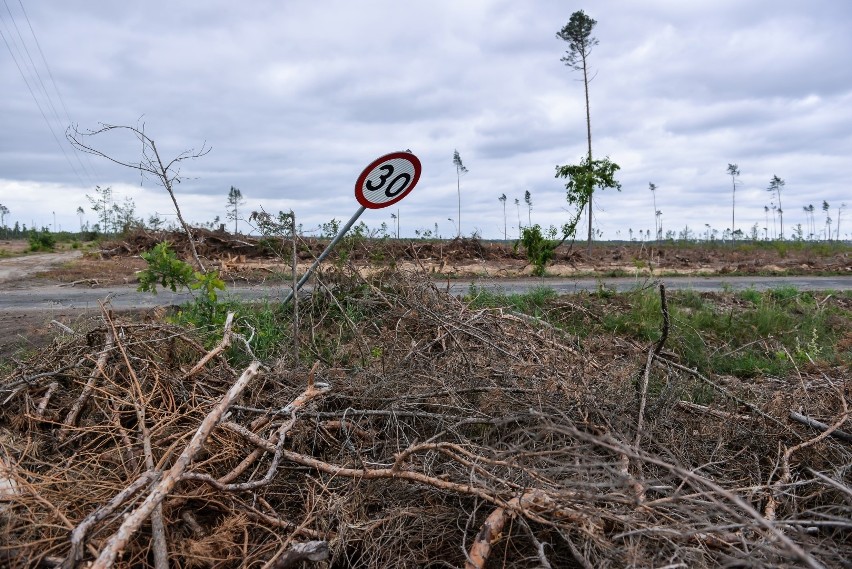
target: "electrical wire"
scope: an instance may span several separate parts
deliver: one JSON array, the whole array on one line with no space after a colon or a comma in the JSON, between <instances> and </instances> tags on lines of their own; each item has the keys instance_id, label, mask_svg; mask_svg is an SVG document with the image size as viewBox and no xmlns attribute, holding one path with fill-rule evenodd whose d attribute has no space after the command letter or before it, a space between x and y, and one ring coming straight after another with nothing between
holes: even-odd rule
<instances>
[{"instance_id":1,"label":"electrical wire","mask_svg":"<svg viewBox=\"0 0 852 569\"><path fill-rule=\"evenodd\" d=\"M8 23L2 18L0 18L7 32L5 34L0 26L0 34L26 86L51 134L81 186L86 186L79 172L71 160L64 146L57 135L53 125L47 115L33 87L24 70L27 66L23 54L15 41L15 38ZM24 50L28 57L34 73L40 82L48 104L59 122L58 115L31 57L6 0L3 0L11 22L17 33Z\"/></svg>"},{"instance_id":2,"label":"electrical wire","mask_svg":"<svg viewBox=\"0 0 852 569\"><path fill-rule=\"evenodd\" d=\"M47 72L51 83L62 107L68 125L73 124L70 114L43 51L34 29L30 21L24 6L22 0L18 0L21 9L37 48L42 61ZM80 152L72 145L77 160L92 185L94 185L92 174L94 167L88 154ZM88 165L88 169L82 162L79 154L83 155Z\"/></svg>"}]
</instances>

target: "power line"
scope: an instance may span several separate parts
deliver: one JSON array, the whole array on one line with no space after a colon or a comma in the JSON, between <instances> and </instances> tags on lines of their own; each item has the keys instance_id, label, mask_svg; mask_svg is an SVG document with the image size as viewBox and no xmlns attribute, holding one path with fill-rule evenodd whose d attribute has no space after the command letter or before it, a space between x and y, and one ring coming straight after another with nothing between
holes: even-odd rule
<instances>
[{"instance_id":1,"label":"power line","mask_svg":"<svg viewBox=\"0 0 852 569\"><path fill-rule=\"evenodd\" d=\"M22 2L22 0L18 0L21 9L36 45L42 61L61 105L68 125L73 123L67 107L42 49L39 41ZM88 169L82 162L80 158L81 152L71 145L78 162L93 185L93 180L91 171L94 167L88 154L82 153L89 167Z\"/></svg>"},{"instance_id":2,"label":"power line","mask_svg":"<svg viewBox=\"0 0 852 569\"><path fill-rule=\"evenodd\" d=\"M31 96L36 104L43 119L64 156L66 161L81 185L85 187L86 185L67 153L64 146L60 141L45 111L27 77L27 75L21 65L21 61L26 68L26 62L7 23L4 21L4 26L7 30L6 34L2 33L4 29L0 28L0 34ZM4 4L8 12L13 25L18 32L18 35L25 51L29 54L25 44L6 1L4 0ZM35 71L36 76L40 78L30 56L30 61ZM48 95L48 102L56 113ZM46 91L42 81L42 87L47 95ZM14 55L17 50L18 56Z\"/></svg>"}]
</instances>

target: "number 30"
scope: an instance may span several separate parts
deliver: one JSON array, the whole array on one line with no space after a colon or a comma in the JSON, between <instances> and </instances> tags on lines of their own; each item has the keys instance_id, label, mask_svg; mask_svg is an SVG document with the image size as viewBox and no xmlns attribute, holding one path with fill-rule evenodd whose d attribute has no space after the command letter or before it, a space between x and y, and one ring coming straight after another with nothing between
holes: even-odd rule
<instances>
[{"instance_id":1,"label":"number 30","mask_svg":"<svg viewBox=\"0 0 852 569\"><path fill-rule=\"evenodd\" d=\"M410 174L403 172L392 179L385 190L385 194L388 198L392 198L399 194L407 187L411 180ZM366 189L372 191L380 190L384 187L389 177L393 175L394 169L392 165L387 164L380 167L379 170L385 172L379 178L379 183L375 186L371 180L367 180ZM398 188L395 187L402 180Z\"/></svg>"}]
</instances>

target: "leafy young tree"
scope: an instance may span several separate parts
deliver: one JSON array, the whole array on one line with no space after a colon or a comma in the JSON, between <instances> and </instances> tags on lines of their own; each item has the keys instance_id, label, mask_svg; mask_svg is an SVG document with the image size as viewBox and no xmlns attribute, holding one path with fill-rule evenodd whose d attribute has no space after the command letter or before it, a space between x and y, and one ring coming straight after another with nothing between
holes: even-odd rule
<instances>
[{"instance_id":1,"label":"leafy young tree","mask_svg":"<svg viewBox=\"0 0 852 569\"><path fill-rule=\"evenodd\" d=\"M731 226L732 234L732 244L735 240L734 236L735 234L735 195L737 182L736 179L740 174L737 164L733 164L729 163L727 167L727 173L731 176L732 180L732 222Z\"/></svg>"},{"instance_id":2,"label":"leafy young tree","mask_svg":"<svg viewBox=\"0 0 852 569\"><path fill-rule=\"evenodd\" d=\"M531 210L532 206L531 195L528 189L525 193L524 200L528 207L528 226L532 226L531 219Z\"/></svg>"},{"instance_id":3,"label":"leafy young tree","mask_svg":"<svg viewBox=\"0 0 852 569\"><path fill-rule=\"evenodd\" d=\"M780 223L780 238L784 240L783 212L781 202L781 190L784 188L785 182L776 175L773 176L767 189L768 192L776 194L778 201L778 212Z\"/></svg>"},{"instance_id":4,"label":"leafy young tree","mask_svg":"<svg viewBox=\"0 0 852 569\"><path fill-rule=\"evenodd\" d=\"M458 206L457 229L457 237L461 237L461 210L460 187L460 179L461 175L467 173L468 169L464 166L458 150L454 150L453 163L456 169L457 177Z\"/></svg>"},{"instance_id":5,"label":"leafy young tree","mask_svg":"<svg viewBox=\"0 0 852 569\"><path fill-rule=\"evenodd\" d=\"M235 225L234 233L236 236L238 230L239 208L241 206L245 203L241 192L238 188L231 186L228 194L227 207L227 219L234 221Z\"/></svg>"},{"instance_id":6,"label":"leafy young tree","mask_svg":"<svg viewBox=\"0 0 852 569\"><path fill-rule=\"evenodd\" d=\"M506 205L507 197L504 192L498 199L502 203L503 207L504 219L504 240L507 240L507 226Z\"/></svg>"},{"instance_id":7,"label":"leafy young tree","mask_svg":"<svg viewBox=\"0 0 852 569\"><path fill-rule=\"evenodd\" d=\"M589 87L590 77L589 79L588 59L593 47L600 42L591 34L597 22L581 10L573 13L568 22L556 35L560 39L568 43L568 50L561 59L571 70L582 71L584 87L586 116L588 153L587 158L588 163L592 164L592 142L590 120ZM588 235L588 244L591 249L592 231L592 201L590 193L588 197L588 216L589 220Z\"/></svg>"},{"instance_id":8,"label":"leafy young tree","mask_svg":"<svg viewBox=\"0 0 852 569\"><path fill-rule=\"evenodd\" d=\"M520 239L529 260L533 265L533 275L543 276L546 265L553 257L555 251L565 240L576 236L578 223L585 207L595 188L612 188L621 189L621 185L615 179L615 173L620 166L606 158L590 162L584 159L578 165L556 166L556 178L569 178L565 186L568 191L568 203L577 207L573 218L562 227L562 239L556 240L557 229L552 227L546 239L542 234L541 228L538 224L523 228Z\"/></svg>"},{"instance_id":9,"label":"leafy young tree","mask_svg":"<svg viewBox=\"0 0 852 569\"><path fill-rule=\"evenodd\" d=\"M573 237L576 233L576 226L585 207L591 200L592 195L596 188L600 189L613 188L620 191L621 185L615 178L615 172L619 170L620 166L613 162L608 157L601 160L589 160L585 158L581 160L580 164L574 165L556 166L556 178L567 178L566 186L568 203L577 207L577 212L571 221L563 226L563 235Z\"/></svg>"}]
</instances>

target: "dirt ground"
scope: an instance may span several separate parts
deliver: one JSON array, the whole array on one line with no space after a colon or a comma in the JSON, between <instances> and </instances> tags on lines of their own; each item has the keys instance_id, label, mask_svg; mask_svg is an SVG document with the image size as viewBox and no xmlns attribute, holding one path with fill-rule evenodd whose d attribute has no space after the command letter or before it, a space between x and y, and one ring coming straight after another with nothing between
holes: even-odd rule
<instances>
[{"instance_id":1,"label":"dirt ground","mask_svg":"<svg viewBox=\"0 0 852 569\"><path fill-rule=\"evenodd\" d=\"M564 244L556 250L553 261L547 266L547 275L555 277L661 275L741 275L772 274L783 275L852 274L852 246L839 244L799 244L791 243L741 244L735 247L720 243L702 244L595 244L589 253L584 244ZM169 241L184 259L192 260L184 234L140 231L122 239L87 248L84 253L74 250L48 254L21 255L26 242L0 241L0 249L15 256L0 259L0 283L4 287L22 288L36 284L60 283L95 286L128 284L136 281L136 273L146 265L139 255L161 241ZM486 277L511 278L531 275L533 268L512 242L484 241L463 238L450 241L352 239L341 243L327 262L351 262L365 272L388 267L418 269L452 278ZM199 231L199 254L207 266L217 268L226 280L246 282L285 281L290 278L290 243L208 231ZM300 240L298 270L304 270L325 247L327 240L308 238Z\"/></svg>"}]
</instances>

